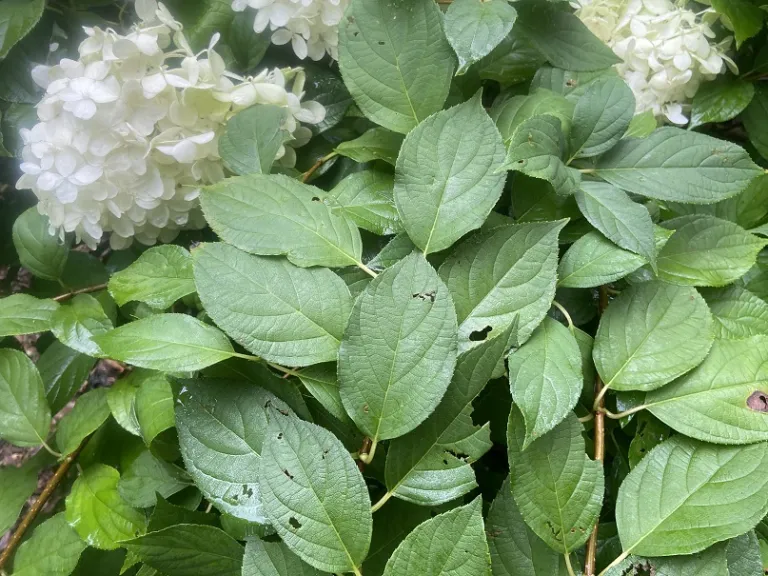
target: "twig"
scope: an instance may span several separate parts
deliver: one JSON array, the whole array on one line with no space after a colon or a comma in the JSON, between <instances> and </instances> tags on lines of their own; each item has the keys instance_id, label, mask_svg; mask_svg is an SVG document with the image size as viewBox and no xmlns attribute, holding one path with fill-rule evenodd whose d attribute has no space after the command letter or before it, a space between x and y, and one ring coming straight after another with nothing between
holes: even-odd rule
<instances>
[{"instance_id":1,"label":"twig","mask_svg":"<svg viewBox=\"0 0 768 576\"><path fill-rule=\"evenodd\" d=\"M58 302L63 301L80 294L90 293L98 291L107 288L107 284L105 283L76 290L54 297L53 300Z\"/></svg>"},{"instance_id":2,"label":"twig","mask_svg":"<svg viewBox=\"0 0 768 576\"><path fill-rule=\"evenodd\" d=\"M574 332L574 324L572 319L566 308L559 303L553 299L552 303L561 313L565 318L568 324L568 327L573 334Z\"/></svg>"},{"instance_id":3,"label":"twig","mask_svg":"<svg viewBox=\"0 0 768 576\"><path fill-rule=\"evenodd\" d=\"M337 152L333 151L327 155L318 159L312 167L303 174L301 179L304 184L309 180L316 170L317 170L326 162L337 156Z\"/></svg>"},{"instance_id":4,"label":"twig","mask_svg":"<svg viewBox=\"0 0 768 576\"><path fill-rule=\"evenodd\" d=\"M26 531L35 519L57 487L64 478L84 447L87 441L91 437L86 437L74 452L66 456L54 474L47 483L39 496L27 512L23 519L14 532L5 550L0 555L0 570L6 565L21 541Z\"/></svg>"},{"instance_id":5,"label":"twig","mask_svg":"<svg viewBox=\"0 0 768 576\"><path fill-rule=\"evenodd\" d=\"M597 407L594 414L594 452L595 460L603 463L605 455L605 432L604 395L603 383L599 374L596 373L595 382L595 394L597 401ZM585 564L585 576L591 576L595 575L599 519L599 515L587 544ZM599 287L599 315L600 317L608 306L608 292L605 286Z\"/></svg>"}]
</instances>

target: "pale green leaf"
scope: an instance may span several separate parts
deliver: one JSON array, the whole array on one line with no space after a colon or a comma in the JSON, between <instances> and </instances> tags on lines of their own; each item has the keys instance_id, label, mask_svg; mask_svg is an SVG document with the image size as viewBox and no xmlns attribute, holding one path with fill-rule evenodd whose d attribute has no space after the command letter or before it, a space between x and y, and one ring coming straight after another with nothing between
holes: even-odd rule
<instances>
[{"instance_id":1,"label":"pale green leaf","mask_svg":"<svg viewBox=\"0 0 768 576\"><path fill-rule=\"evenodd\" d=\"M183 469L155 457L148 451L144 451L135 458L122 475L118 484L118 490L121 496L132 506L139 508L146 508L157 505L157 493L165 499L191 485L189 477Z\"/></svg>"},{"instance_id":2,"label":"pale green leaf","mask_svg":"<svg viewBox=\"0 0 768 576\"><path fill-rule=\"evenodd\" d=\"M490 560L482 513L482 500L479 496L469 504L436 516L417 526L394 551L384 570L384 576L491 576Z\"/></svg>"},{"instance_id":3,"label":"pale green leaf","mask_svg":"<svg viewBox=\"0 0 768 576\"><path fill-rule=\"evenodd\" d=\"M26 355L19 351L3 348L0 352L0 437L10 443L22 447L38 446L44 442L50 429L51 419L51 412L47 402L41 378L36 367Z\"/></svg>"},{"instance_id":4,"label":"pale green leaf","mask_svg":"<svg viewBox=\"0 0 768 576\"><path fill-rule=\"evenodd\" d=\"M675 436L653 449L627 476L620 487L616 507L617 526L624 552L648 556L663 556L695 553L721 541L740 535L753 528L768 511L768 442L741 447L714 446L679 436Z\"/></svg>"},{"instance_id":5,"label":"pale green leaf","mask_svg":"<svg viewBox=\"0 0 768 576\"><path fill-rule=\"evenodd\" d=\"M716 338L739 339L759 334L768 334L768 303L740 286L734 285L726 288L701 290L701 292L707 302L714 319L714 331Z\"/></svg>"},{"instance_id":6,"label":"pale green leaf","mask_svg":"<svg viewBox=\"0 0 768 576\"><path fill-rule=\"evenodd\" d=\"M591 71L609 68L621 60L599 39L568 9L562 9L552 2L532 2L518 5L518 20L515 26L553 66L574 71Z\"/></svg>"},{"instance_id":7,"label":"pale green leaf","mask_svg":"<svg viewBox=\"0 0 768 576\"><path fill-rule=\"evenodd\" d=\"M567 221L555 222L533 223L505 226L478 234L464 241L442 264L439 273L452 295L459 322L459 350L463 352L480 340L494 337L504 330L518 317L518 343L524 343L549 310L555 290L558 248L558 234Z\"/></svg>"},{"instance_id":8,"label":"pale green leaf","mask_svg":"<svg viewBox=\"0 0 768 576\"><path fill-rule=\"evenodd\" d=\"M363 478L356 464L340 441L324 428L273 411L264 441L261 463L258 473L264 508L270 521L286 545L304 561L321 570L332 572L357 572L367 554L371 540L372 520L369 495Z\"/></svg>"},{"instance_id":9,"label":"pale green leaf","mask_svg":"<svg viewBox=\"0 0 768 576\"><path fill-rule=\"evenodd\" d=\"M336 212L343 214L361 228L378 235L391 235L403 231L393 199L394 178L389 174L379 171L367 170L360 172L355 172L346 177L324 196L324 201Z\"/></svg>"},{"instance_id":10,"label":"pale green leaf","mask_svg":"<svg viewBox=\"0 0 768 576\"><path fill-rule=\"evenodd\" d=\"M124 543L129 552L135 554L146 564L160 572L174 576L241 576L244 547L218 527L192 524L178 524L149 533Z\"/></svg>"},{"instance_id":11,"label":"pale green leaf","mask_svg":"<svg viewBox=\"0 0 768 576\"><path fill-rule=\"evenodd\" d=\"M144 531L145 521L144 514L133 508L120 496L117 487L120 476L118 470L102 464L94 464L82 471L72 486L71 492L66 499L66 520L89 546L104 550L116 549L121 546L120 542L133 538Z\"/></svg>"},{"instance_id":12,"label":"pale green leaf","mask_svg":"<svg viewBox=\"0 0 768 576\"><path fill-rule=\"evenodd\" d=\"M361 111L374 122L388 129L405 134L431 114L441 109L448 95L455 64L453 53L443 33L441 12L433 0L396 0L392 2L381 2L377 0L352 0L339 26L339 66L346 85Z\"/></svg>"},{"instance_id":13,"label":"pale green leaf","mask_svg":"<svg viewBox=\"0 0 768 576\"><path fill-rule=\"evenodd\" d=\"M484 109L479 91L473 98L464 103L429 117L406 136L397 161L394 194L397 209L405 229L412 241L426 254L446 249L468 232L481 226L499 198L504 184L505 175L497 172L504 161L504 148L500 134Z\"/></svg>"},{"instance_id":14,"label":"pale green leaf","mask_svg":"<svg viewBox=\"0 0 768 576\"><path fill-rule=\"evenodd\" d=\"M593 356L597 370L607 387L617 390L654 390L695 368L706 356L713 342L712 318L704 299L692 288L674 286L658 282L646 282L629 287L609 305L601 319L596 335Z\"/></svg>"},{"instance_id":15,"label":"pale green leaf","mask_svg":"<svg viewBox=\"0 0 768 576\"><path fill-rule=\"evenodd\" d=\"M15 555L13 565L13 576L68 576L76 569L81 553L86 549L87 545L67 523L64 513L58 513L42 523L35 529L30 538L22 543Z\"/></svg>"},{"instance_id":16,"label":"pale green leaf","mask_svg":"<svg viewBox=\"0 0 768 576\"><path fill-rule=\"evenodd\" d=\"M750 82L729 76L721 76L714 80L703 83L697 91L692 102L691 118L689 127L693 128L707 123L718 122L723 122L733 119L749 105L755 93L754 85Z\"/></svg>"},{"instance_id":17,"label":"pale green leaf","mask_svg":"<svg viewBox=\"0 0 768 576\"><path fill-rule=\"evenodd\" d=\"M290 551L283 542L267 542L257 539L251 539L246 542L245 555L243 563L242 576L322 576L318 570L308 565Z\"/></svg>"},{"instance_id":18,"label":"pale green leaf","mask_svg":"<svg viewBox=\"0 0 768 576\"><path fill-rule=\"evenodd\" d=\"M584 181L576 194L576 200L582 213L589 222L609 239L620 247L640 255L655 266L656 254L654 236L654 225L648 211L643 205L633 202L627 194L609 184Z\"/></svg>"},{"instance_id":19,"label":"pale green leaf","mask_svg":"<svg viewBox=\"0 0 768 576\"><path fill-rule=\"evenodd\" d=\"M340 347L338 372L341 397L347 412L361 430L375 442L400 436L414 429L435 409L449 384L456 362L456 315L450 294L436 272L421 254L414 253L385 271L372 281L356 301Z\"/></svg>"},{"instance_id":20,"label":"pale green leaf","mask_svg":"<svg viewBox=\"0 0 768 576\"><path fill-rule=\"evenodd\" d=\"M146 445L150 446L155 438L162 432L173 427L175 422L174 413L174 397L170 384L162 374L155 372L150 372L139 370L134 372L138 378L132 382L138 386L133 403L134 411L140 434Z\"/></svg>"},{"instance_id":21,"label":"pale green leaf","mask_svg":"<svg viewBox=\"0 0 768 576\"><path fill-rule=\"evenodd\" d=\"M611 149L622 137L628 129L635 112L635 99L631 90L622 79L610 76L603 78L599 78L590 84L576 102L573 115L573 122L569 137L569 158L584 158L598 155Z\"/></svg>"},{"instance_id":22,"label":"pale green leaf","mask_svg":"<svg viewBox=\"0 0 768 576\"><path fill-rule=\"evenodd\" d=\"M605 180L626 191L657 199L696 204L710 204L735 195L744 190L752 179L762 173L762 169L752 162L747 153L738 145L696 132L691 132L673 127L665 127L657 130L646 138L623 140L599 159L596 168L589 170Z\"/></svg>"},{"instance_id":23,"label":"pale green leaf","mask_svg":"<svg viewBox=\"0 0 768 576\"><path fill-rule=\"evenodd\" d=\"M53 414L62 409L73 397L87 379L90 372L96 363L96 359L75 351L60 342L56 341L50 344L40 357L36 365L42 379L48 403Z\"/></svg>"},{"instance_id":24,"label":"pale green leaf","mask_svg":"<svg viewBox=\"0 0 768 576\"><path fill-rule=\"evenodd\" d=\"M344 420L348 417L341 400L337 375L337 368L335 363L324 363L305 368L299 372L299 378L303 384L312 395L331 415L340 420Z\"/></svg>"},{"instance_id":25,"label":"pale green leaf","mask_svg":"<svg viewBox=\"0 0 768 576\"><path fill-rule=\"evenodd\" d=\"M29 295L19 293L0 299L0 337L35 333L50 330L54 313L59 307L58 303L49 299L38 299Z\"/></svg>"},{"instance_id":26,"label":"pale green leaf","mask_svg":"<svg viewBox=\"0 0 768 576\"><path fill-rule=\"evenodd\" d=\"M398 154L404 138L403 134L379 127L375 127L368 130L357 138L339 143L335 150L338 154L349 158L359 163L363 163L381 160L393 166L396 162Z\"/></svg>"},{"instance_id":27,"label":"pale green leaf","mask_svg":"<svg viewBox=\"0 0 768 576\"><path fill-rule=\"evenodd\" d=\"M491 558L493 576L567 576L562 555L558 554L536 535L525 523L513 498L509 478L506 478L490 508L487 520L487 534Z\"/></svg>"},{"instance_id":28,"label":"pale green leaf","mask_svg":"<svg viewBox=\"0 0 768 576\"><path fill-rule=\"evenodd\" d=\"M191 316L180 314L159 314L126 324L94 339L96 343L108 357L141 367L168 372L183 371L188 372L198 370L233 356L232 345L223 333Z\"/></svg>"},{"instance_id":29,"label":"pale green leaf","mask_svg":"<svg viewBox=\"0 0 768 576\"><path fill-rule=\"evenodd\" d=\"M623 138L625 139L634 138L645 138L649 136L655 131L658 126L657 120L652 110L648 110L634 116Z\"/></svg>"},{"instance_id":30,"label":"pale green leaf","mask_svg":"<svg viewBox=\"0 0 768 576\"><path fill-rule=\"evenodd\" d=\"M147 375L147 371L141 370L133 370L128 375L119 379L108 389L107 400L112 416L121 427L130 433L136 436L141 436L141 431L136 412L135 401L136 395L143 380Z\"/></svg>"},{"instance_id":31,"label":"pale green leaf","mask_svg":"<svg viewBox=\"0 0 768 576\"><path fill-rule=\"evenodd\" d=\"M723 286L731 283L743 276L755 264L758 253L767 245L768 241L751 234L736 224L710 216L700 215L682 217L664 222L664 226L675 231L660 252L658 258L659 278L670 283L686 286Z\"/></svg>"},{"instance_id":32,"label":"pale green leaf","mask_svg":"<svg viewBox=\"0 0 768 576\"><path fill-rule=\"evenodd\" d=\"M463 74L469 66L486 56L505 38L512 28L517 16L517 11L505 0L456 0L449 6L444 19L445 35L456 53L459 63L457 74Z\"/></svg>"},{"instance_id":33,"label":"pale green leaf","mask_svg":"<svg viewBox=\"0 0 768 576\"><path fill-rule=\"evenodd\" d=\"M510 355L507 364L512 398L523 416L525 427L525 436L522 448L524 450L534 441L549 432L571 412L578 401L583 387L581 354L577 341L569 329L554 319L545 317L542 323L536 328L527 342Z\"/></svg>"},{"instance_id":34,"label":"pale green leaf","mask_svg":"<svg viewBox=\"0 0 768 576\"><path fill-rule=\"evenodd\" d=\"M129 266L111 276L109 282L109 292L120 307L131 301L143 302L155 309L162 310L169 308L175 301L195 291L192 275L192 259L188 251L181 247L173 245L165 245L151 248L144 252Z\"/></svg>"},{"instance_id":35,"label":"pale green leaf","mask_svg":"<svg viewBox=\"0 0 768 576\"><path fill-rule=\"evenodd\" d=\"M219 140L219 154L225 165L238 176L252 173L269 173L278 152L284 142L290 138L290 134L285 128L287 109L267 104L257 104L239 112L227 121L225 129Z\"/></svg>"},{"instance_id":36,"label":"pale green leaf","mask_svg":"<svg viewBox=\"0 0 768 576\"><path fill-rule=\"evenodd\" d=\"M643 404L658 418L677 431L700 440L722 444L743 444L768 440L768 336L763 335L737 341L716 340L708 356L694 371L664 387L648 394Z\"/></svg>"},{"instance_id":37,"label":"pale green leaf","mask_svg":"<svg viewBox=\"0 0 768 576\"><path fill-rule=\"evenodd\" d=\"M270 417L269 407L289 413L290 408L268 392L250 383L222 380L186 380L176 408L176 422L182 454L187 471L208 500L223 512L250 522L266 523L258 481L260 456Z\"/></svg>"},{"instance_id":38,"label":"pale green leaf","mask_svg":"<svg viewBox=\"0 0 768 576\"><path fill-rule=\"evenodd\" d=\"M104 311L99 301L89 294L79 294L57 309L53 314L51 330L58 340L70 348L93 357L98 357L102 355L100 348L93 342L93 337L104 334L113 329L112 322Z\"/></svg>"},{"instance_id":39,"label":"pale green leaf","mask_svg":"<svg viewBox=\"0 0 768 576\"><path fill-rule=\"evenodd\" d=\"M82 441L102 425L110 415L109 405L107 403L107 388L98 388L89 391L78 398L73 409L64 416L58 424L56 432L56 443L61 454L67 455L76 450Z\"/></svg>"},{"instance_id":40,"label":"pale green leaf","mask_svg":"<svg viewBox=\"0 0 768 576\"><path fill-rule=\"evenodd\" d=\"M252 174L244 177L229 178L204 190L201 196L202 209L210 226L223 240L251 253L261 255L286 255L291 262L301 267L318 266L340 267L358 264L361 258L362 244L358 230L352 221L334 212L321 201L322 191L283 175Z\"/></svg>"},{"instance_id":41,"label":"pale green leaf","mask_svg":"<svg viewBox=\"0 0 768 576\"><path fill-rule=\"evenodd\" d=\"M396 497L421 505L436 505L453 500L469 492L478 485L471 465L486 453L491 447L488 425L476 426L473 421L473 402L483 389L509 348L508 342L513 331L512 325L506 332L462 354L458 359L452 380L444 396L433 414L415 430L391 443L388 450L385 471L385 480L388 491Z\"/></svg>"},{"instance_id":42,"label":"pale green leaf","mask_svg":"<svg viewBox=\"0 0 768 576\"><path fill-rule=\"evenodd\" d=\"M36 208L32 206L18 217L14 223L12 231L13 243L19 256L20 263L34 275L41 278L51 280L57 280L61 278L69 255L69 242L60 240L58 236L51 235L47 218L39 213ZM2 6L9 0L4 0L0 5L0 19L2 18ZM0 33L2 29L2 21L0 20ZM13 4L19 4L15 0Z\"/></svg>"},{"instance_id":43,"label":"pale green leaf","mask_svg":"<svg viewBox=\"0 0 768 576\"><path fill-rule=\"evenodd\" d=\"M582 426L573 413L546 435L536 440L524 450L525 428L521 412L514 404L509 417L507 436L513 497L524 520L534 533L551 547L561 553L569 553L586 542L599 515L603 500L604 484L603 472L601 463L589 459L585 453L585 443L582 434Z\"/></svg>"},{"instance_id":44,"label":"pale green leaf","mask_svg":"<svg viewBox=\"0 0 768 576\"><path fill-rule=\"evenodd\" d=\"M24 505L37 489L38 468L27 463L19 467L12 465L0 466L0 533L4 534L15 524Z\"/></svg>"},{"instance_id":45,"label":"pale green leaf","mask_svg":"<svg viewBox=\"0 0 768 576\"><path fill-rule=\"evenodd\" d=\"M599 232L591 232L576 240L561 258L558 268L558 286L570 288L589 288L611 283L625 276L641 267L647 262L643 257L618 247Z\"/></svg>"},{"instance_id":46,"label":"pale green leaf","mask_svg":"<svg viewBox=\"0 0 768 576\"><path fill-rule=\"evenodd\" d=\"M45 7L45 0L1 0L0 5L0 59L5 58L11 48L29 33L41 18Z\"/></svg>"},{"instance_id":47,"label":"pale green leaf","mask_svg":"<svg viewBox=\"0 0 768 576\"><path fill-rule=\"evenodd\" d=\"M283 259L255 256L223 243L213 243L200 246L194 252L194 274L196 287L206 311L214 322L234 339L250 351L266 360L291 366L305 366L322 362L334 361L352 306L352 298L344 282L330 270L322 268L300 268Z\"/></svg>"},{"instance_id":48,"label":"pale green leaf","mask_svg":"<svg viewBox=\"0 0 768 576\"><path fill-rule=\"evenodd\" d=\"M762 30L765 13L759 3L756 5L748 0L712 0L711 5L718 13L726 17L730 24L729 28L733 30L735 36L737 49L746 40L756 35Z\"/></svg>"}]
</instances>

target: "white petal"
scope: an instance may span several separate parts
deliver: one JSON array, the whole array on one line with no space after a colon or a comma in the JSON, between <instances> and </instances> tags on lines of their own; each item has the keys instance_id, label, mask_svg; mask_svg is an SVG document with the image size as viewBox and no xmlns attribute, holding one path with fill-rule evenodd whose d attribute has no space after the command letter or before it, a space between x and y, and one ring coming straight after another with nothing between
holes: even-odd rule
<instances>
[{"instance_id":1,"label":"white petal","mask_svg":"<svg viewBox=\"0 0 768 576\"><path fill-rule=\"evenodd\" d=\"M72 180L79 185L88 185L97 181L103 175L103 170L101 167L87 164L82 167L73 175Z\"/></svg>"}]
</instances>

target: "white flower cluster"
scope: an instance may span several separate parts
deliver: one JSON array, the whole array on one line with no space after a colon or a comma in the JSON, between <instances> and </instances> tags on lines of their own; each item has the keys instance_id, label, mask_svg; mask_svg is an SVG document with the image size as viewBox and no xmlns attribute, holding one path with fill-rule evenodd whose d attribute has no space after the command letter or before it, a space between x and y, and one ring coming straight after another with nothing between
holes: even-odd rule
<instances>
[{"instance_id":1,"label":"white flower cluster","mask_svg":"<svg viewBox=\"0 0 768 576\"><path fill-rule=\"evenodd\" d=\"M257 10L253 26L255 33L262 33L268 26L272 32L271 42L280 46L291 42L295 53L301 60L308 56L314 60L320 60L327 52L334 60L338 60L338 25L350 0L232 0L232 10L240 12L249 7Z\"/></svg>"},{"instance_id":2,"label":"white flower cluster","mask_svg":"<svg viewBox=\"0 0 768 576\"><path fill-rule=\"evenodd\" d=\"M657 116L676 124L687 124L684 108L703 81L711 80L725 70L725 64L735 69L735 63L724 54L732 41L730 37L719 43L712 42L715 36L709 25L717 16L712 9L706 9L698 14L668 0L573 0L573 4L580 18L592 32L610 46L623 62L617 65L618 72L631 88L636 98L638 113L650 110Z\"/></svg>"},{"instance_id":3,"label":"white flower cluster","mask_svg":"<svg viewBox=\"0 0 768 576\"><path fill-rule=\"evenodd\" d=\"M105 232L111 232L110 243L115 250L129 246L134 238L147 245L171 241L182 228L200 228L205 224L197 207L200 187L224 178L217 142L229 117L256 103L276 105L287 109L285 128L293 137L279 153L281 164L295 164L293 147L306 143L312 132L299 123L320 123L326 111L318 102L301 102L304 74L298 69L264 71L255 77L240 78L227 72L220 56L214 50L215 36L208 49L196 55L187 43L180 24L156 0L137 0L136 8L141 20L126 36L109 29L85 28L88 38L79 46L79 61L64 59L54 67L38 66L33 71L33 79L47 91L37 109L40 123L21 133L24 144L21 176L16 188L32 190L39 199L38 210L49 217L52 234L75 233L77 239L94 248Z\"/></svg>"}]
</instances>

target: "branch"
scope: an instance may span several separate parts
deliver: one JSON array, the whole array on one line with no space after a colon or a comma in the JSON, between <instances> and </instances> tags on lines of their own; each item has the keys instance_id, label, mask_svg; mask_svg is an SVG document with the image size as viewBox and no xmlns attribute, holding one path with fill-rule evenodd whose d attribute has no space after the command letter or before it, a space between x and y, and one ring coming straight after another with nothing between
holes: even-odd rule
<instances>
[{"instance_id":1,"label":"branch","mask_svg":"<svg viewBox=\"0 0 768 576\"><path fill-rule=\"evenodd\" d=\"M318 159L312 167L304 173L302 175L301 181L304 183L308 182L308 181L314 173L317 170L326 162L332 159L337 156L337 152L333 151L327 155L322 157Z\"/></svg>"},{"instance_id":2,"label":"branch","mask_svg":"<svg viewBox=\"0 0 768 576\"><path fill-rule=\"evenodd\" d=\"M595 385L596 407L594 413L594 455L596 460L603 463L605 455L605 416L604 397L605 391L600 376L596 372ZM587 544L585 564L585 576L593 576L595 573L599 520L599 516ZM600 317L608 306L608 288L602 285L599 289L599 315Z\"/></svg>"},{"instance_id":3,"label":"branch","mask_svg":"<svg viewBox=\"0 0 768 576\"><path fill-rule=\"evenodd\" d=\"M107 288L107 284L105 283L76 290L54 297L53 300L59 302L66 300L76 295L95 292Z\"/></svg>"},{"instance_id":4,"label":"branch","mask_svg":"<svg viewBox=\"0 0 768 576\"><path fill-rule=\"evenodd\" d=\"M40 495L29 509L23 519L14 532L5 550L0 555L0 571L6 565L28 529L53 493L64 478L84 447L89 437L86 437L81 443L76 450L67 456L45 486Z\"/></svg>"}]
</instances>

